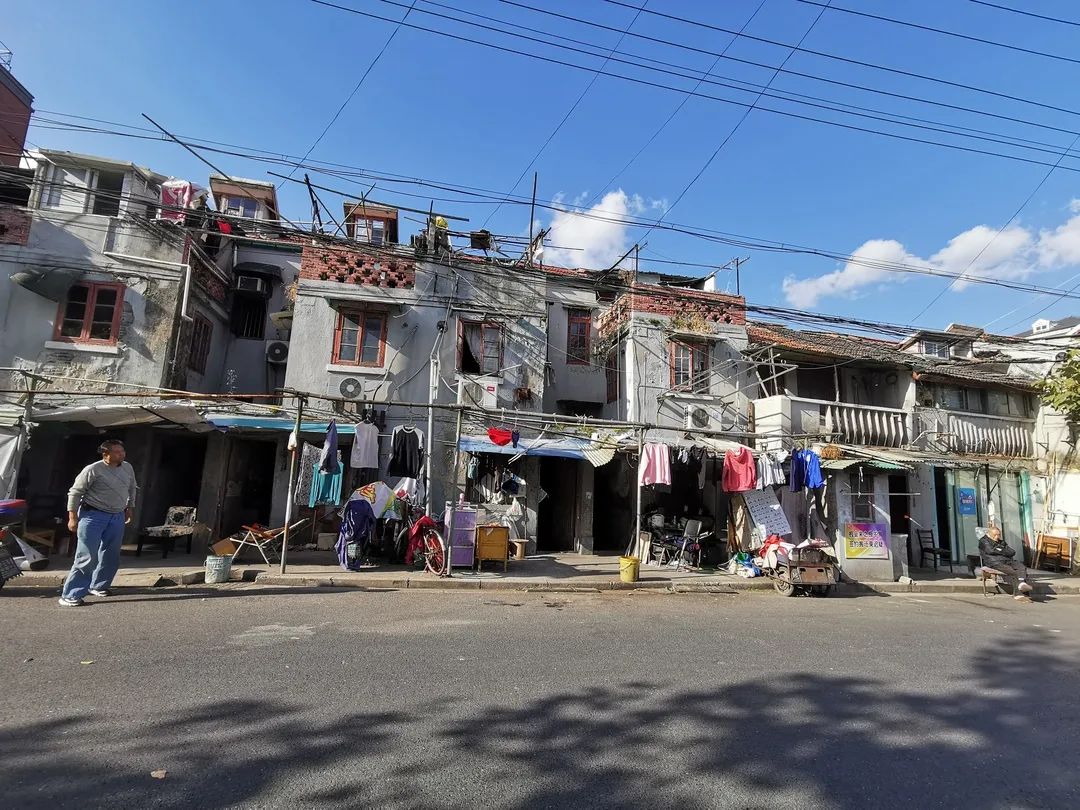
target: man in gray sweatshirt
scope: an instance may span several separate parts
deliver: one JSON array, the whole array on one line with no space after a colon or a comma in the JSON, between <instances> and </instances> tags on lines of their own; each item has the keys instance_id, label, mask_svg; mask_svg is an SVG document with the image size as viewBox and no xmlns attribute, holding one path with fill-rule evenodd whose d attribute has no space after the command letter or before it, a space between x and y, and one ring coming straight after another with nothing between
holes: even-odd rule
<instances>
[{"instance_id":1,"label":"man in gray sweatshirt","mask_svg":"<svg viewBox=\"0 0 1080 810\"><path fill-rule=\"evenodd\" d=\"M59 602L61 606L80 606L87 593L103 597L111 595L109 589L118 569L125 524L131 521L137 488L133 467L125 461L125 450L122 442L109 438L98 447L103 459L87 466L79 473L68 495L68 529L77 535L77 549L72 568L65 582Z\"/></svg>"}]
</instances>

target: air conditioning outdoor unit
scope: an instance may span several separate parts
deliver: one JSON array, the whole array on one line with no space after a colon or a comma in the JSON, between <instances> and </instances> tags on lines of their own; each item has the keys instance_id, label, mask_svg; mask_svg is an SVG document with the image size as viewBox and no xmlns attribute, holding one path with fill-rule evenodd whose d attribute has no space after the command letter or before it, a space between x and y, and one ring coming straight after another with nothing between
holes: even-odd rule
<instances>
[{"instance_id":1,"label":"air conditioning outdoor unit","mask_svg":"<svg viewBox=\"0 0 1080 810\"><path fill-rule=\"evenodd\" d=\"M691 405L686 407L685 422L685 428L689 430L721 430L719 416L704 406Z\"/></svg>"},{"instance_id":2,"label":"air conditioning outdoor unit","mask_svg":"<svg viewBox=\"0 0 1080 810\"><path fill-rule=\"evenodd\" d=\"M287 362L289 349L289 342L281 340L270 340L266 342L266 359L268 363L275 364L284 364Z\"/></svg>"},{"instance_id":3,"label":"air conditioning outdoor unit","mask_svg":"<svg viewBox=\"0 0 1080 810\"><path fill-rule=\"evenodd\" d=\"M458 382L458 390L457 403L461 405L494 409L498 406L498 396L499 384L497 380L460 378Z\"/></svg>"},{"instance_id":4,"label":"air conditioning outdoor unit","mask_svg":"<svg viewBox=\"0 0 1080 810\"><path fill-rule=\"evenodd\" d=\"M336 387L336 391L328 391L333 395L341 397L345 399L356 399L364 396L364 387L362 382L359 378L353 377L346 377L337 382ZM331 383L327 388L333 388L335 384Z\"/></svg>"},{"instance_id":5,"label":"air conditioning outdoor unit","mask_svg":"<svg viewBox=\"0 0 1080 810\"><path fill-rule=\"evenodd\" d=\"M238 275L235 279L234 289L238 291L258 294L261 295L269 295L269 285L266 279L254 276L242 275Z\"/></svg>"}]
</instances>

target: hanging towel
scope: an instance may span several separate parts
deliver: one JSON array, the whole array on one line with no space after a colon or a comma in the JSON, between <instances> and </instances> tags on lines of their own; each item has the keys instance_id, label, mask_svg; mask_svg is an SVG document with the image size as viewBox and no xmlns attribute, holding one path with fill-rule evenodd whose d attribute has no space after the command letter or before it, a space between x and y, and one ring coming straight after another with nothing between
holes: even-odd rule
<instances>
[{"instance_id":1,"label":"hanging towel","mask_svg":"<svg viewBox=\"0 0 1080 810\"><path fill-rule=\"evenodd\" d=\"M340 463L338 457L338 441L336 420L332 420L328 427L319 461L319 468L322 473L329 474L334 474L340 472Z\"/></svg>"},{"instance_id":2,"label":"hanging towel","mask_svg":"<svg viewBox=\"0 0 1080 810\"><path fill-rule=\"evenodd\" d=\"M740 447L736 450L728 450L725 455L722 479L722 489L727 492L742 492L756 488L757 476L755 462L751 450L746 447Z\"/></svg>"},{"instance_id":3,"label":"hanging towel","mask_svg":"<svg viewBox=\"0 0 1080 810\"><path fill-rule=\"evenodd\" d=\"M337 458L337 472L328 474L321 471L319 463L312 468L312 482L308 505L312 508L320 504L329 504L336 505L340 503L343 480L343 466L340 462Z\"/></svg>"},{"instance_id":4,"label":"hanging towel","mask_svg":"<svg viewBox=\"0 0 1080 810\"><path fill-rule=\"evenodd\" d=\"M379 468L379 429L374 423L363 422L355 425L355 437L352 447L350 458L350 467L354 469L364 469Z\"/></svg>"},{"instance_id":5,"label":"hanging towel","mask_svg":"<svg viewBox=\"0 0 1080 810\"><path fill-rule=\"evenodd\" d=\"M670 452L667 445L650 443L643 446L641 457L639 461L639 485L658 484L671 485L671 465Z\"/></svg>"}]
</instances>

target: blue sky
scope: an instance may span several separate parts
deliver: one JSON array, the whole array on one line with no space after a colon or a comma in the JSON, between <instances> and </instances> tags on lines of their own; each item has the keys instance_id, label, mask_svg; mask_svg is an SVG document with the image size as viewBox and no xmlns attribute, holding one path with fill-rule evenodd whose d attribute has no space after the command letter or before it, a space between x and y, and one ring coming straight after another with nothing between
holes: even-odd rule
<instances>
[{"instance_id":1,"label":"blue sky","mask_svg":"<svg viewBox=\"0 0 1080 810\"><path fill-rule=\"evenodd\" d=\"M1080 277L1080 192L1073 158L1052 173L1009 228L997 233L1046 175L1049 168L887 138L753 110L666 221L876 258L1071 287ZM144 111L177 133L301 156L307 151L396 26L300 0L232 4L45 1L7 4L0 38L14 53L13 72L35 96L36 110L141 125ZM507 192L594 74L403 27L311 158L368 169ZM537 161L541 198L584 202L609 191L606 210L655 217L674 200L744 113L744 108L694 97L612 188L605 185L685 97L678 93L600 76ZM1080 65L972 43L829 10L812 28L802 47L978 86L1078 111L1058 112L801 53L792 54L786 68L1080 132L1080 102L1074 103ZM1052 299L984 285L957 285L921 316L920 312L948 283L938 279L886 273L821 257L754 251L654 230L642 257L722 264L737 255L752 256L742 271L742 290L754 303L786 305L872 320L940 326L955 321L1017 331ZM904 5L874 0L834 0L835 4L1061 54L1074 53L1076 28L1017 16L962 0L912 0ZM445 5L471 11L494 26L498 19L613 48L620 36L492 0L446 0L443 7L417 0L410 22L598 68L603 59L564 52L420 13L458 14ZM781 75L771 88L1068 147L1073 135ZM166 174L204 181L208 169L175 144L36 127L29 133L32 144L133 160ZM789 51L642 13L630 32L777 66ZM601 264L633 243L639 231L560 216L554 239L565 246L587 248L558 256L569 263ZM820 9L794 0L766 0L746 33L793 45L806 33ZM751 17L761 0L650 0L646 8L738 30ZM625 30L636 12L601 0L521 0L529 4ZM625 36L619 50L701 71L714 62L711 56ZM1017 150L866 121L764 98L777 108L1019 154ZM520 234L528 230L528 209L507 204L487 224L494 232ZM765 84L773 71L722 60L712 78ZM266 163L218 155L210 158L231 174L268 179ZM467 227L481 227L495 206L442 201L436 207L471 218ZM285 215L309 219L306 190L279 188ZM341 5L400 19L405 8L380 0L341 0ZM611 63L607 69L689 89L695 82ZM1021 5L1046 14L1080 18L1066 0L1044 0ZM372 198L425 208L427 203L380 184ZM1080 311L1080 303L1062 299L1044 313L1050 318ZM752 103L755 95L707 85L701 91ZM359 188L339 178L322 178L323 184L344 190ZM531 171L517 193L530 193ZM1053 164L1055 155L1025 153ZM551 225L552 211L537 217Z\"/></svg>"}]
</instances>

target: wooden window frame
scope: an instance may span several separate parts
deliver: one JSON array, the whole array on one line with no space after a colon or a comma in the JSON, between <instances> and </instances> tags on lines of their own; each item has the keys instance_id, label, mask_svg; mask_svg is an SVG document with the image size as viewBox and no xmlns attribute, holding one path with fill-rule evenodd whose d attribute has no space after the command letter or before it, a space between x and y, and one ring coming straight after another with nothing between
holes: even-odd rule
<instances>
[{"instance_id":1,"label":"wooden window frame","mask_svg":"<svg viewBox=\"0 0 1080 810\"><path fill-rule=\"evenodd\" d=\"M212 343L213 331L213 323L200 313L194 313L192 327L193 331L188 355L187 368L200 374L205 374Z\"/></svg>"},{"instance_id":2,"label":"wooden window frame","mask_svg":"<svg viewBox=\"0 0 1080 810\"><path fill-rule=\"evenodd\" d=\"M503 324L491 321L459 319L458 324L456 369L459 373L477 376L499 376L504 366L505 354L505 332ZM464 338L465 329L469 326L478 326L481 330L481 346L484 342L484 331L490 329L498 330L499 336L499 353L496 372L484 372L483 367L483 357L479 358L481 370L477 372L467 372L462 369Z\"/></svg>"},{"instance_id":3,"label":"wooden window frame","mask_svg":"<svg viewBox=\"0 0 1080 810\"><path fill-rule=\"evenodd\" d=\"M333 365L352 366L370 368L383 368L385 364L386 344L389 317L387 311L379 309L363 309L349 308L339 310L335 327L331 361ZM379 338L379 356L377 363L365 362L362 360L364 339L368 333L367 321L368 317L380 317L382 322ZM357 319L358 326L356 350L356 356L354 360L340 358L341 339L344 328L344 320L347 318Z\"/></svg>"},{"instance_id":4,"label":"wooden window frame","mask_svg":"<svg viewBox=\"0 0 1080 810\"><path fill-rule=\"evenodd\" d=\"M592 311L585 308L567 308L567 327L566 360L567 364L576 365L591 365L590 353L591 349ZM584 324L585 328L584 341L584 356L575 355L571 348L573 334L572 330L575 324Z\"/></svg>"},{"instance_id":5,"label":"wooden window frame","mask_svg":"<svg viewBox=\"0 0 1080 810\"><path fill-rule=\"evenodd\" d=\"M862 476L856 471L849 473L848 483L851 500L851 508L852 522L876 523L878 517L876 509L876 501L874 491L874 474L865 472ZM869 517L860 516L857 512L862 511L862 507L868 507ZM865 492L859 487L867 487L869 491Z\"/></svg>"},{"instance_id":6,"label":"wooden window frame","mask_svg":"<svg viewBox=\"0 0 1080 810\"><path fill-rule=\"evenodd\" d=\"M123 307L125 284L113 282L95 282L81 281L72 285L64 299L59 305L54 325L53 341L66 343L115 346L118 342ZM98 292L103 289L115 290L117 296L108 339L94 338L89 337L93 319L93 313L96 306ZM78 337L61 335L66 309L69 302L70 291L79 287L84 287L88 289L86 308L84 313L82 330Z\"/></svg>"},{"instance_id":7,"label":"wooden window frame","mask_svg":"<svg viewBox=\"0 0 1080 810\"><path fill-rule=\"evenodd\" d=\"M711 381L707 376L711 374L712 366L712 348L711 343L682 340L671 340L669 346L670 383L672 390L702 394L707 393L711 386ZM690 379L687 383L677 384L677 369L676 362L678 349L688 349L691 353ZM701 373L706 377L705 384L701 389L695 386L695 359L699 356L704 356L705 363Z\"/></svg>"}]
</instances>

